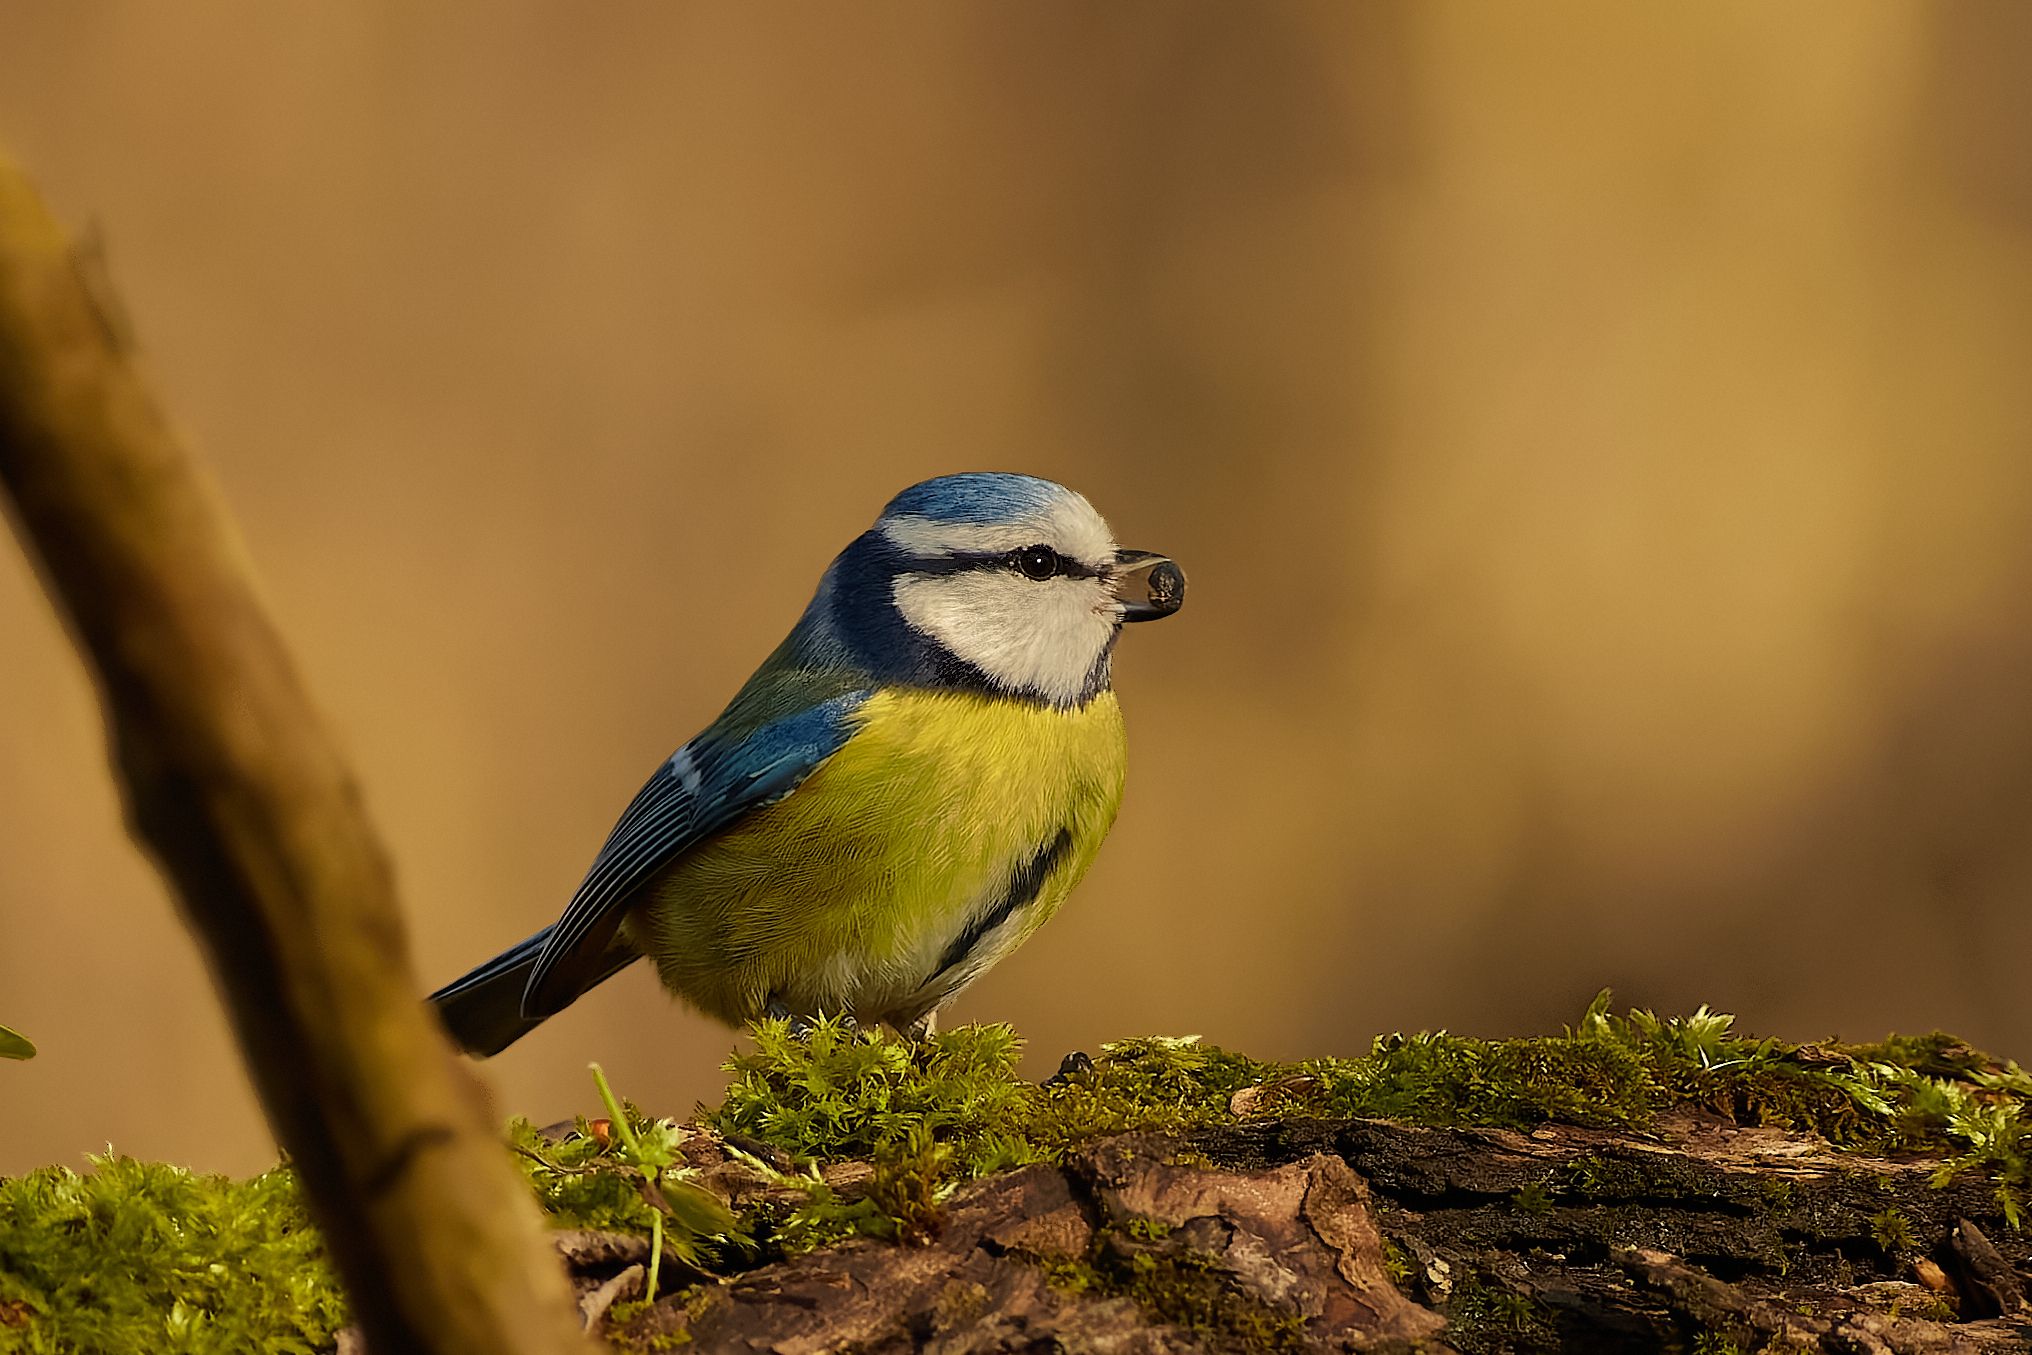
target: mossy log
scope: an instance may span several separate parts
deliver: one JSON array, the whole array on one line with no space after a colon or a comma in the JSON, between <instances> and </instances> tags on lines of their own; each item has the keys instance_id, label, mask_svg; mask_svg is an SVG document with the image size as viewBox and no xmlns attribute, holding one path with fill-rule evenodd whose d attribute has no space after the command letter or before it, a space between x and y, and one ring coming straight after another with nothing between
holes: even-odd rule
<instances>
[{"instance_id":1,"label":"mossy log","mask_svg":"<svg viewBox=\"0 0 2032 1355\"><path fill-rule=\"evenodd\" d=\"M808 1032L758 1026L721 1104L692 1126L640 1119L672 1176L740 1222L720 1237L682 1235L673 1292L643 1304L627 1257L575 1260L589 1308L621 1346L689 1341L709 1350L1517 1351L1858 1352L2032 1352L2025 1199L2032 1172L2032 1075L1942 1034L1860 1045L1796 1044L1739 1035L1726 1015L1612 1014L1605 993L1563 1034L1494 1041L1438 1033L1377 1038L1367 1056L1274 1064L1187 1039L1133 1039L1069 1058L1042 1087L1015 1075L1017 1041L1005 1027L963 1027L918 1044L826 1022ZM552 1217L584 1226L639 1227L640 1201L617 1192L621 1133L581 1122L548 1134L520 1126L516 1142Z\"/></svg>"},{"instance_id":2,"label":"mossy log","mask_svg":"<svg viewBox=\"0 0 2032 1355\"><path fill-rule=\"evenodd\" d=\"M854 1239L678 1289L653 1304L614 1309L607 1335L624 1348L654 1348L676 1341L709 1351L1329 1351L1814 1352L1895 1355L2032 1351L2032 1312L2023 1307L2032 1239L2007 1223L1994 1190L1977 1179L1934 1185L1934 1161L1877 1159L1837 1150L1810 1133L1742 1127L1717 1115L1676 1114L1641 1134L1549 1124L1533 1130L1428 1127L1371 1119L1280 1118L1171 1135L1125 1134L966 1184L896 1240ZM714 1189L746 1207L784 1186L708 1129L689 1138L684 1155ZM592 1247L575 1258L583 1293L639 1294L639 1252ZM869 1164L837 1161L824 1174L848 1198L877 1174Z\"/></svg>"},{"instance_id":3,"label":"mossy log","mask_svg":"<svg viewBox=\"0 0 2032 1355\"><path fill-rule=\"evenodd\" d=\"M2032 1237L2024 1229L2032 1177L2032 1074L1941 1033L1858 1045L1798 1044L1737 1034L1727 1015L1612 1014L1605 994L1562 1034L1494 1040L1439 1033L1382 1036L1362 1056L1267 1062L1188 1038L1140 1037L1071 1057L1042 1085L1020 1075L1020 1042L1007 1026L962 1026L919 1041L836 1022L759 1024L729 1061L726 1095L688 1124L622 1103L596 1072L604 1116L542 1128L514 1121L506 1144L551 1223L586 1322L619 1348L729 1350L1517 1351L1858 1352L2032 1352ZM241 1183L118 1158L85 1177L52 1167L0 1185L0 1349L115 1355L188 1347L193 1324L236 1337L204 1348L359 1351L287 1168Z\"/></svg>"}]
</instances>

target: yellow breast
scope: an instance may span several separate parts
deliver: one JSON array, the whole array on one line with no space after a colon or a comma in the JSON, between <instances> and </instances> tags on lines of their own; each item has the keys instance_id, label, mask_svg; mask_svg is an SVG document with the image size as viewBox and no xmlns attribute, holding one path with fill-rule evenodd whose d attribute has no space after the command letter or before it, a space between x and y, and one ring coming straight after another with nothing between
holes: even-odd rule
<instances>
[{"instance_id":1,"label":"yellow breast","mask_svg":"<svg viewBox=\"0 0 2032 1355\"><path fill-rule=\"evenodd\" d=\"M1116 814L1123 784L1126 742L1114 693L1103 692L1075 712L956 692L890 691L874 695L858 712L859 731L793 794L686 853L653 887L648 903L626 925L629 939L654 959L668 988L729 1023L754 1018L772 1001L800 1013L852 1011L864 1019L906 1022L937 1006L1046 921L1087 868Z\"/></svg>"}]
</instances>

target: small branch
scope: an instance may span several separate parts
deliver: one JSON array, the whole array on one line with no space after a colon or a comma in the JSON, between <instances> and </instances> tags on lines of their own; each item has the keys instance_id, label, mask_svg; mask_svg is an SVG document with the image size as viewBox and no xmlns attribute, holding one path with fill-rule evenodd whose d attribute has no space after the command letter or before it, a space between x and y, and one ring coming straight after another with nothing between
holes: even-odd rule
<instances>
[{"instance_id":1,"label":"small branch","mask_svg":"<svg viewBox=\"0 0 2032 1355\"><path fill-rule=\"evenodd\" d=\"M585 1326L589 1331L598 1329L609 1311L616 1303L636 1297L642 1292L644 1281L644 1269L639 1263L629 1266L587 1293L579 1300L579 1309Z\"/></svg>"},{"instance_id":2,"label":"small branch","mask_svg":"<svg viewBox=\"0 0 2032 1355\"><path fill-rule=\"evenodd\" d=\"M376 1352L532 1352L575 1349L580 1340L561 1269L541 1237L536 1212L474 1090L419 1002L388 864L353 782L258 599L239 539L141 376L108 288L64 235L19 169L0 156L0 476L20 534L98 682L130 824L168 879L205 951L269 1118L299 1173L370 1345Z\"/></svg>"}]
</instances>

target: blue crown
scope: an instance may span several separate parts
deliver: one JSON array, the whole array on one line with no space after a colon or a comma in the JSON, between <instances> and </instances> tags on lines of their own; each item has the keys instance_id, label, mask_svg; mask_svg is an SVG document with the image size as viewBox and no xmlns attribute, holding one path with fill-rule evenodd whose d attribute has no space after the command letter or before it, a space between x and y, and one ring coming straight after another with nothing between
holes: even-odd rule
<instances>
[{"instance_id":1,"label":"blue crown","mask_svg":"<svg viewBox=\"0 0 2032 1355\"><path fill-rule=\"evenodd\" d=\"M973 472L948 475L927 480L899 492L884 509L882 517L910 516L951 523L993 523L1041 513L1071 493L1055 482L1027 475L1001 472Z\"/></svg>"}]
</instances>

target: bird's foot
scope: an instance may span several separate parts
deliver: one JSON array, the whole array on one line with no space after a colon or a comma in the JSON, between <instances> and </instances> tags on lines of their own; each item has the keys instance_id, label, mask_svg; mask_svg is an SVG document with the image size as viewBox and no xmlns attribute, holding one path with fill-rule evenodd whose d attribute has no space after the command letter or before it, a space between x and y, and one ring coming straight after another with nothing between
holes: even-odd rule
<instances>
[{"instance_id":1,"label":"bird's foot","mask_svg":"<svg viewBox=\"0 0 2032 1355\"><path fill-rule=\"evenodd\" d=\"M908 1040L918 1043L923 1043L929 1040L937 1033L937 1013L934 1009L906 1025L902 1032Z\"/></svg>"},{"instance_id":2,"label":"bird's foot","mask_svg":"<svg viewBox=\"0 0 2032 1355\"><path fill-rule=\"evenodd\" d=\"M764 1014L765 1018L772 1021L782 1021L788 1023L790 1036L801 1041L808 1041L814 1029L814 1023L811 1018L800 1013L793 1013L782 1001L773 999L766 1004Z\"/></svg>"},{"instance_id":3,"label":"bird's foot","mask_svg":"<svg viewBox=\"0 0 2032 1355\"><path fill-rule=\"evenodd\" d=\"M1069 1084L1074 1080L1092 1072L1095 1066L1091 1057L1082 1051L1073 1051L1064 1056L1057 1071L1043 1082L1042 1086L1049 1087Z\"/></svg>"}]
</instances>

